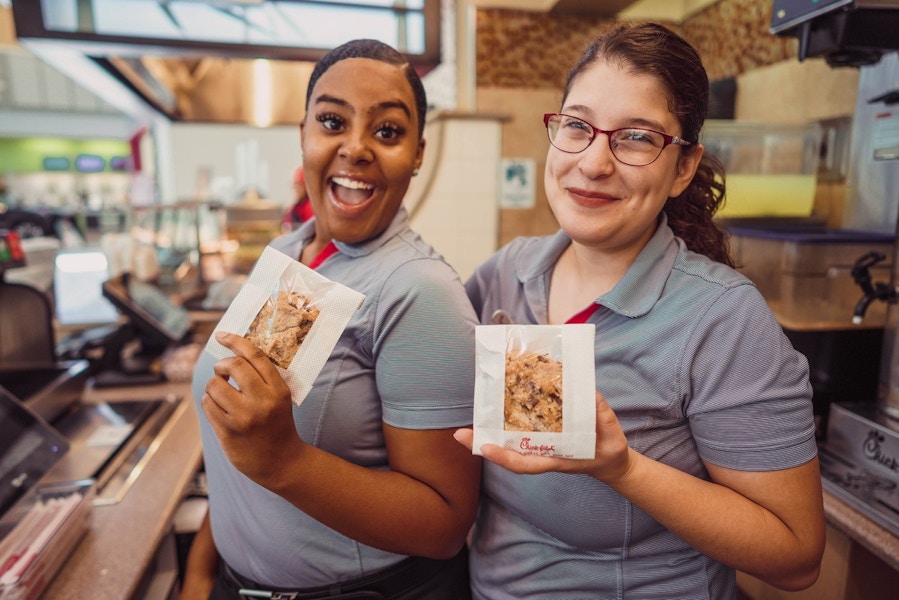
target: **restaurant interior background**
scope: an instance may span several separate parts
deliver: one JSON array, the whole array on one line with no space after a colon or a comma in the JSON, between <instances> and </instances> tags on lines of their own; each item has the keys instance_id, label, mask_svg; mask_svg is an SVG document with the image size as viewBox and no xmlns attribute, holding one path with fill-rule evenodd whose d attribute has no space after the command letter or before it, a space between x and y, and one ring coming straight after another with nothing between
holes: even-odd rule
<instances>
[{"instance_id":1,"label":"restaurant interior background","mask_svg":"<svg viewBox=\"0 0 899 600\"><path fill-rule=\"evenodd\" d=\"M858 72L854 68L832 69L820 59L796 60L796 40L769 34L772 3L766 0L649 0L604 3L533 0L441 1L441 63L424 75L432 107L427 134L429 142L423 176L415 179L409 201L417 228L445 253L463 277L496 247L515 236L545 233L556 228L541 187L546 138L539 124L542 112L559 105L559 90L567 67L597 29L618 18L658 18L680 32L700 50L711 77L733 93L733 119L770 124L797 124L848 117L854 111ZM279 207L291 202L290 173L300 159L296 123L300 120L310 62L270 61L271 125L261 128L252 124L253 61L213 57L199 61L169 61L167 78L180 77L176 90L181 112L178 120L170 120L130 94L90 61L75 52L37 47L33 53L17 41L9 0L0 1L0 143L5 144L0 172L5 180L8 200L28 206L104 209L203 200L237 203L253 188ZM143 152L143 171L137 174L106 169L99 173L78 173L74 167L56 172L41 168L42 144L115 140L125 154L137 135ZM845 181L821 183L815 198L814 213L834 225L842 225ZM502 189L502 168L524 169L530 178L519 192ZM32 165L24 164L22 149L35 147ZM611 15L599 5L625 9L619 16ZM151 68L162 60L152 56L144 60Z\"/></svg>"},{"instance_id":2,"label":"restaurant interior background","mask_svg":"<svg viewBox=\"0 0 899 600\"><path fill-rule=\"evenodd\" d=\"M107 240L127 238L153 256L133 250L127 260L147 259L166 291L194 292L190 284L206 285L246 271L269 239L280 232L280 216L292 201L291 172L301 160L297 124L301 119L311 61L274 56L262 61L204 49L186 52L139 47L132 52L18 36L13 8L40 0L0 0L0 229L11 226L21 209L41 216L38 227L24 228L27 265L3 272L6 281L30 284L51 294L60 288L58 257L98 248L115 249ZM769 154L812 186L800 207L733 214L780 223L794 221L824 228L853 228L870 232L889 260L870 268L876 282L889 281L899 200L894 193L877 208L859 204L857 182L850 175L849 142L860 100L860 69L856 66L832 66L821 57L799 57L797 38L771 34L772 0L424 0L404 3L436 10L439 17L439 52L426 56L421 68L430 103L425 163L406 200L414 227L448 258L463 279L499 246L517 236L551 233L557 228L541 185L547 142L541 114L557 108L567 69L599 29L621 19L662 21L698 48L713 83L714 121L703 135ZM780 241L754 254L747 239L739 238L739 258L749 262L765 253L783 272L762 267L759 283L777 285L776 293L803 300L777 314L794 343L811 358L817 400L858 392L862 379L875 395L887 302L872 301L860 326L851 328L851 311L861 292L851 276L852 262L874 242L829 247L821 275L788 270L779 253L791 245ZM821 592L847 589L854 567L873 575L871 582L899 582L896 565L829 526L829 561L837 561L806 598L864 597ZM786 597L745 576L740 585L757 599ZM76 317L71 328L57 322L59 338L87 325ZM734 169L730 211L736 210L739 171ZM219 10L230 2L190 0ZM807 302L825 301L828 318ZM236 7L260 5L258 0L235 0ZM778 152L787 146L792 154L785 162ZM124 268L110 257L109 272ZM792 156L794 141L803 147Z\"/></svg>"}]
</instances>

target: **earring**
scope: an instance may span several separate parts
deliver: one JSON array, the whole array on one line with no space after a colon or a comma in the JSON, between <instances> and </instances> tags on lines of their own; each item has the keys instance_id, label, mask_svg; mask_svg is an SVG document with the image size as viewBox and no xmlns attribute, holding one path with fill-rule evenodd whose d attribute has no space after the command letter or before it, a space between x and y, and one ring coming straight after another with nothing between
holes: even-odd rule
<instances>
[{"instance_id":1,"label":"earring","mask_svg":"<svg viewBox=\"0 0 899 600\"><path fill-rule=\"evenodd\" d=\"M413 170L413 176L417 176L419 173L419 168L418 170L417 168Z\"/></svg>"}]
</instances>

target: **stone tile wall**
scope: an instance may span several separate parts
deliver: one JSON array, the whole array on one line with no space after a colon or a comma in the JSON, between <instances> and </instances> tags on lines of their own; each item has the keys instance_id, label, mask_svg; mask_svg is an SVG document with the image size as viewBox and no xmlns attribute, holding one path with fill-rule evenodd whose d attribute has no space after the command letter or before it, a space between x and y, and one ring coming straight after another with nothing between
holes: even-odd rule
<instances>
[{"instance_id":1,"label":"stone tile wall","mask_svg":"<svg viewBox=\"0 0 899 600\"><path fill-rule=\"evenodd\" d=\"M477 11L477 44L476 55L477 83L478 87L559 88L563 83L569 67L595 35L613 24L615 20L574 16L555 16L543 13L493 9ZM711 79L725 78L796 56L796 39L780 38L769 33L772 5L771 0L721 0L681 24L667 23L669 27L682 35L695 46L702 56Z\"/></svg>"}]
</instances>

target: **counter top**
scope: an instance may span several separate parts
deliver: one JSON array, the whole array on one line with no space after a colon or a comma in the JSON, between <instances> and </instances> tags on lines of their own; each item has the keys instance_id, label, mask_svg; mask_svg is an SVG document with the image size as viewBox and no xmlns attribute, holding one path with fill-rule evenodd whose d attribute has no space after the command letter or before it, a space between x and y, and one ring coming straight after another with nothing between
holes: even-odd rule
<instances>
[{"instance_id":1,"label":"counter top","mask_svg":"<svg viewBox=\"0 0 899 600\"><path fill-rule=\"evenodd\" d=\"M150 399L172 394L182 398L154 442L153 453L141 473L125 496L116 504L94 506L90 528L42 596L46 600L69 600L73 598L89 598L93 600L121 600L134 597L141 580L150 569L156 550L171 529L173 517L201 463L201 446L197 416L188 385L167 383L153 386L128 388L128 399ZM122 389L86 390L85 401L114 401L115 396L122 400Z\"/></svg>"},{"instance_id":2,"label":"counter top","mask_svg":"<svg viewBox=\"0 0 899 600\"><path fill-rule=\"evenodd\" d=\"M895 570L899 571L899 538L883 527L868 518L839 498L825 490L824 495L824 503L825 517L828 523L845 534L851 539L867 549Z\"/></svg>"},{"instance_id":3,"label":"counter top","mask_svg":"<svg viewBox=\"0 0 899 600\"><path fill-rule=\"evenodd\" d=\"M156 550L171 529L173 516L185 495L202 458L196 410L187 384L164 384L137 388L128 388L128 399L157 398L170 392L183 398L157 439L159 443L140 476L119 503L94 506L91 527L45 592L43 598L47 600L68 600L72 598L90 598L94 600L121 600L134 597L143 578L151 567ZM827 522L861 545L899 572L899 538L826 490L824 494L824 508ZM86 398L95 401L107 401L117 394L121 400L121 390L90 390Z\"/></svg>"}]
</instances>

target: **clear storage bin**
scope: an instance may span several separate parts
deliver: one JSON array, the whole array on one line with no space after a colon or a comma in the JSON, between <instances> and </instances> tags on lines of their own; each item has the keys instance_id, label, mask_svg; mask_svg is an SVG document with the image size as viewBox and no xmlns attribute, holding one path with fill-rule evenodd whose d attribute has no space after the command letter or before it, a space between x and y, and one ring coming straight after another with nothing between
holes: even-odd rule
<instances>
[{"instance_id":1,"label":"clear storage bin","mask_svg":"<svg viewBox=\"0 0 899 600\"><path fill-rule=\"evenodd\" d=\"M874 282L889 282L891 277L895 235L884 233L826 228L807 230L756 229L746 226L729 226L732 250L738 269L755 283L782 325L795 330L859 328L851 323L853 312L863 293L852 277L851 270L856 260L871 251L885 254L885 259L869 269ZM886 321L886 302L872 302L868 308L861 327L883 327Z\"/></svg>"},{"instance_id":2,"label":"clear storage bin","mask_svg":"<svg viewBox=\"0 0 899 600\"><path fill-rule=\"evenodd\" d=\"M717 156L724 164L726 171L726 202L717 216L726 218L770 216L810 216L815 198L822 129L818 123L791 125L722 120L708 120L699 138L707 153Z\"/></svg>"}]
</instances>

